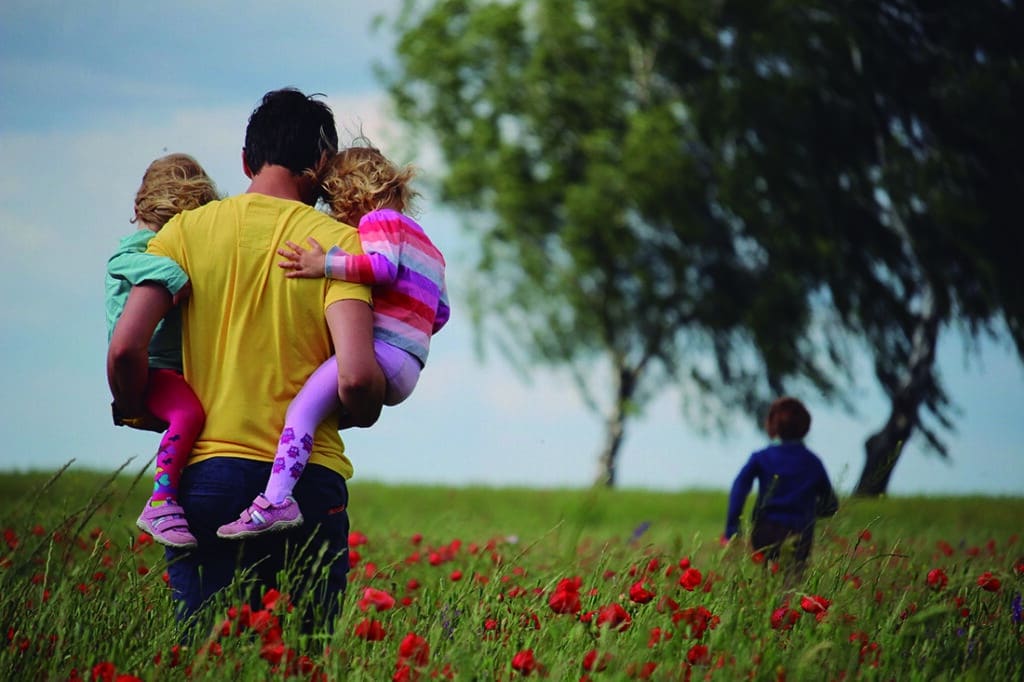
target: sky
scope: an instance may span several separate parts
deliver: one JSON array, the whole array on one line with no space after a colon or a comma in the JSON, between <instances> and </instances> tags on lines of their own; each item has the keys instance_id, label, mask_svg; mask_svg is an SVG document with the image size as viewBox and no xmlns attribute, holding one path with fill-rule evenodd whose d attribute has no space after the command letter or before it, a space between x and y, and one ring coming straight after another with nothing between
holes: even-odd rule
<instances>
[{"instance_id":1,"label":"sky","mask_svg":"<svg viewBox=\"0 0 1024 682\"><path fill-rule=\"evenodd\" d=\"M247 117L265 92L288 85L323 94L334 111L343 143L361 130L396 161L429 167L430 150L409 148L372 67L389 62L393 35L370 27L374 16L396 12L400 1L220 2L133 3L92 0L88 3L6 0L0 6L0 285L4 298L0 337L0 432L4 440L0 470L53 470L73 459L75 467L111 471L127 462L129 471L147 470L158 436L112 426L105 372L106 333L103 302L104 265L121 237L131 232L132 201L143 171L152 159L173 151L193 154L227 195L246 189L239 159ZM453 321L433 339L430 360L412 397L400 406L386 409L375 427L344 434L359 482L583 488L594 480L602 420L586 409L565 373L539 367L522 376L493 349L479 356L465 311L464 281L474 242L457 218L433 200L426 183L419 220L447 257ZM937 361L959 411L947 461L928 454L913 437L895 470L889 490L894 495L1024 495L1024 369L1006 341L984 342L970 352L955 330L946 330ZM683 420L679 395L669 387L629 425L618 468L620 487L657 490L728 489L737 470L766 440L751 424L736 422L723 434L700 435ZM803 395L815 418L806 443L820 455L840 494L852 491L863 464L863 441L883 423L888 409L873 382L869 366L853 368L858 379L851 412Z\"/></svg>"}]
</instances>

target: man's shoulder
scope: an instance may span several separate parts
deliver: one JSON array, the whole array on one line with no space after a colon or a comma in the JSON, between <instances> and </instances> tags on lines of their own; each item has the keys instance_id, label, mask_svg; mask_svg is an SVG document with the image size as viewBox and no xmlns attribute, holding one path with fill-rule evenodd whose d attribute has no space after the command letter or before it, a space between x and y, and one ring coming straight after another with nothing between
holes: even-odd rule
<instances>
[{"instance_id":1,"label":"man's shoulder","mask_svg":"<svg viewBox=\"0 0 1024 682\"><path fill-rule=\"evenodd\" d=\"M356 227L339 221L328 214L314 207L303 205L296 208L290 217L291 227L301 232L305 232L321 241L327 241L335 243L346 243L359 240L359 233Z\"/></svg>"}]
</instances>

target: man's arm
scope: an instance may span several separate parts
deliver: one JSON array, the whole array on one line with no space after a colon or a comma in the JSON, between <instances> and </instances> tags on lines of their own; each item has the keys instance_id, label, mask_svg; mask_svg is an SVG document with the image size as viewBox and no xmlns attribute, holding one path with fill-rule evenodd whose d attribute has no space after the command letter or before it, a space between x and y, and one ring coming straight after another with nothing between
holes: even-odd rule
<instances>
[{"instance_id":1,"label":"man's arm","mask_svg":"<svg viewBox=\"0 0 1024 682\"><path fill-rule=\"evenodd\" d=\"M116 408L125 417L145 416L144 396L148 378L148 346L156 327L172 306L172 296L162 285L151 282L145 282L132 288L123 312L114 329L108 350L107 365L108 381Z\"/></svg>"},{"instance_id":2,"label":"man's arm","mask_svg":"<svg viewBox=\"0 0 1024 682\"><path fill-rule=\"evenodd\" d=\"M326 319L331 335L338 364L338 395L343 407L339 428L351 426L368 427L377 421L383 404L385 381L375 356L373 344L373 315L371 307L365 301L346 299L331 304L326 310Z\"/></svg>"}]
</instances>

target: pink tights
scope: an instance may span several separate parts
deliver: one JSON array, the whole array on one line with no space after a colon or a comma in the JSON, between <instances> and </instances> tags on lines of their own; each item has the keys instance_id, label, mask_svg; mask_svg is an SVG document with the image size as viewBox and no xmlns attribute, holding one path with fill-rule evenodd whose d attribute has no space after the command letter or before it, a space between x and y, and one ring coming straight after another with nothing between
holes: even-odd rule
<instances>
[{"instance_id":1,"label":"pink tights","mask_svg":"<svg viewBox=\"0 0 1024 682\"><path fill-rule=\"evenodd\" d=\"M307 463L312 451L315 432L320 423L330 414L339 410L340 402L338 395L338 370L335 356L331 357L316 369L290 404L285 416L285 427L282 432L269 480L264 495L273 503L279 503L292 492Z\"/></svg>"},{"instance_id":2,"label":"pink tights","mask_svg":"<svg viewBox=\"0 0 1024 682\"><path fill-rule=\"evenodd\" d=\"M151 502L159 502L176 499L181 473L186 465L193 446L205 422L205 413L197 397L180 373L169 369L150 369L145 400L147 409L150 413L168 423L168 427L160 443L156 458L156 468Z\"/></svg>"}]
</instances>

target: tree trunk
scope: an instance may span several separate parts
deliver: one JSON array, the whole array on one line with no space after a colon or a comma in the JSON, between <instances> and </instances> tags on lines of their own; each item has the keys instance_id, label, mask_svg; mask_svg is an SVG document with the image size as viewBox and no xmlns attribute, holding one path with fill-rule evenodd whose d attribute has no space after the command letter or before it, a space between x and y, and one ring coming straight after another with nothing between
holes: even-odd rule
<instances>
[{"instance_id":1,"label":"tree trunk","mask_svg":"<svg viewBox=\"0 0 1024 682\"><path fill-rule=\"evenodd\" d=\"M611 413L606 420L605 435L605 442L598 460L598 473L594 485L602 485L609 488L614 487L616 480L618 455L624 438L626 421L628 417L628 405L633 396L636 386L638 369L630 369L620 364L617 369L617 383Z\"/></svg>"},{"instance_id":2,"label":"tree trunk","mask_svg":"<svg viewBox=\"0 0 1024 682\"><path fill-rule=\"evenodd\" d=\"M598 460L599 470L595 485L603 485L609 488L613 488L616 482L617 466L617 459L624 437L626 416L624 406L620 400L614 409L613 413L606 422L605 437L605 442Z\"/></svg>"},{"instance_id":3,"label":"tree trunk","mask_svg":"<svg viewBox=\"0 0 1024 682\"><path fill-rule=\"evenodd\" d=\"M912 346L905 377L891 394L891 411L883 428L869 437L865 442L866 460L860 479L854 491L855 496L876 496L886 493L893 470L904 446L918 424L920 406L925 400L932 384L932 375L939 328L939 317L930 292L926 292L924 303L914 331Z\"/></svg>"}]
</instances>

